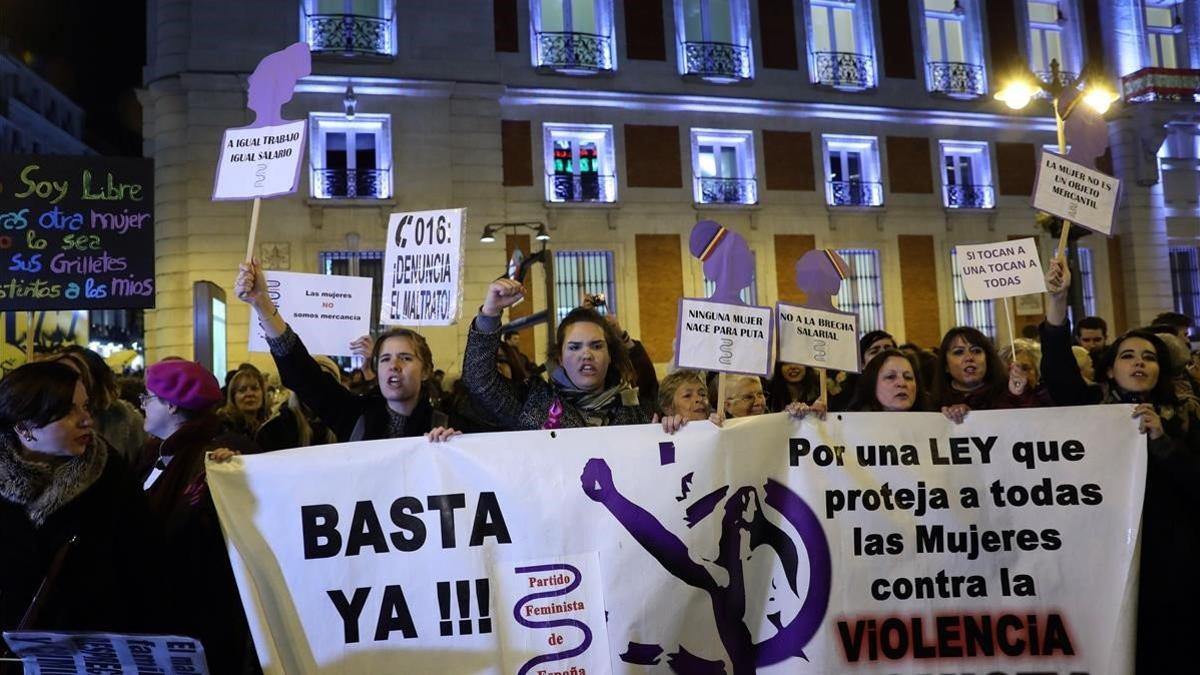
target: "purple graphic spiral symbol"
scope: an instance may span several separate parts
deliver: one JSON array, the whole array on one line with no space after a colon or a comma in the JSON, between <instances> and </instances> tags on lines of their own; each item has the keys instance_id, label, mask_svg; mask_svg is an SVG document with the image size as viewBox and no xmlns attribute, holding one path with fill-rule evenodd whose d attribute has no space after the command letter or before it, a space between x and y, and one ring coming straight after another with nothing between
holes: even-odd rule
<instances>
[{"instance_id":1,"label":"purple graphic spiral symbol","mask_svg":"<svg viewBox=\"0 0 1200 675\"><path fill-rule=\"evenodd\" d=\"M525 663L518 671L518 675L525 675L538 664L575 657L585 652L591 644L592 636L590 628L584 622L574 619L559 619L547 621L530 621L521 616L521 610L525 605L534 600L543 598L564 596L577 588L581 582L581 574L576 567L565 564L548 564L516 568L514 573L521 574L560 571L569 572L573 578L570 584L565 588L534 593L522 597L516 604L512 614L519 624L528 628L546 628L573 627L579 629L583 634L583 639L580 645L571 649L537 656Z\"/></svg>"}]
</instances>

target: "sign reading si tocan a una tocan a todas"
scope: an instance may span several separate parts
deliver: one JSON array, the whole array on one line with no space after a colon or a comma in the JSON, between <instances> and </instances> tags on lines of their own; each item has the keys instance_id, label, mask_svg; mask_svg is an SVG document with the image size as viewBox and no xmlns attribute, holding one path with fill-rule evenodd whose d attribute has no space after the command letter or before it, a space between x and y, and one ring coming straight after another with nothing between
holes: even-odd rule
<instances>
[{"instance_id":1,"label":"sign reading si tocan a una tocan a todas","mask_svg":"<svg viewBox=\"0 0 1200 675\"><path fill-rule=\"evenodd\" d=\"M27 310L151 308L155 302L153 165L150 159L27 155L0 157L0 310Z\"/></svg>"}]
</instances>

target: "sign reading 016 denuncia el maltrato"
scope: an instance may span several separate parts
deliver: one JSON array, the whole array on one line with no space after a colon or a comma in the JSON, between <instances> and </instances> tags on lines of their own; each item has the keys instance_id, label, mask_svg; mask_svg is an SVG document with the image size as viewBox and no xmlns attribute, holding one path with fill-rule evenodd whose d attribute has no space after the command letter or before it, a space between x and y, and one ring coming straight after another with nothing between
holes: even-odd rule
<instances>
[{"instance_id":1,"label":"sign reading 016 denuncia el maltrato","mask_svg":"<svg viewBox=\"0 0 1200 675\"><path fill-rule=\"evenodd\" d=\"M81 156L47 156L27 155L0 157L0 310L113 309L152 308L155 301L153 163L148 159Z\"/></svg>"}]
</instances>

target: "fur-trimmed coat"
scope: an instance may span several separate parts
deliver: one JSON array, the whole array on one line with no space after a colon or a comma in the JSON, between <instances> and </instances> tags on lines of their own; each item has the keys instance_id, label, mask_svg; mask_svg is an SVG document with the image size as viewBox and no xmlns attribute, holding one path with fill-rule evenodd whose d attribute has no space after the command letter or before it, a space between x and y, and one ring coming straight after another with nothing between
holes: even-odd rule
<instances>
[{"instance_id":1,"label":"fur-trimmed coat","mask_svg":"<svg viewBox=\"0 0 1200 675\"><path fill-rule=\"evenodd\" d=\"M60 571L44 592L40 609L26 629L144 632L160 631L163 612L158 589L161 571L161 532L125 462L98 439L81 456L72 458L52 458L44 462L27 460L13 434L0 432L0 630L16 629L57 556L62 555Z\"/></svg>"}]
</instances>

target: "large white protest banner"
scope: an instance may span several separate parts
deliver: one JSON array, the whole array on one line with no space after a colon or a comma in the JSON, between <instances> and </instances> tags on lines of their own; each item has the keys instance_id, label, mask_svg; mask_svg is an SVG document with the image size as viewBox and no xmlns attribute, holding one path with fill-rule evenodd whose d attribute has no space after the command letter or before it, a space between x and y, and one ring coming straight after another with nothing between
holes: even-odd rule
<instances>
[{"instance_id":1,"label":"large white protest banner","mask_svg":"<svg viewBox=\"0 0 1200 675\"><path fill-rule=\"evenodd\" d=\"M388 228L380 322L389 325L453 325L461 315L465 209L459 209L390 214Z\"/></svg>"},{"instance_id":2,"label":"large white protest banner","mask_svg":"<svg viewBox=\"0 0 1200 675\"><path fill-rule=\"evenodd\" d=\"M202 645L193 638L179 636L135 635L103 633L26 631L5 631L4 640L15 655L22 660L25 675L64 675L69 673L119 675L147 675L151 674L176 675L207 675L208 670Z\"/></svg>"},{"instance_id":3,"label":"large white protest banner","mask_svg":"<svg viewBox=\"0 0 1200 675\"><path fill-rule=\"evenodd\" d=\"M1042 293L1046 291L1044 276L1039 260L1036 242L1032 237L1024 239L976 245L956 245L954 260L968 299L974 301Z\"/></svg>"},{"instance_id":4,"label":"large white protest banner","mask_svg":"<svg viewBox=\"0 0 1200 675\"><path fill-rule=\"evenodd\" d=\"M844 413L822 422L779 414L731 420L723 429L698 421L669 437L656 425L470 435L439 444L406 438L307 448L243 457L207 469L258 649L267 673L647 673L649 664L681 673L1042 673L1129 673L1135 580L1131 574L1145 479L1146 440L1130 417L1132 406L1110 405L1066 410L974 411L960 426L932 413Z\"/></svg>"},{"instance_id":5,"label":"large white protest banner","mask_svg":"<svg viewBox=\"0 0 1200 675\"><path fill-rule=\"evenodd\" d=\"M1032 206L1105 235L1110 235L1118 201L1120 180L1050 152L1043 150L1039 161Z\"/></svg>"},{"instance_id":6,"label":"large white protest banner","mask_svg":"<svg viewBox=\"0 0 1200 675\"><path fill-rule=\"evenodd\" d=\"M676 366L683 368L769 376L772 370L771 348L773 337L773 313L770 308L722 303L701 299L681 298L679 305L676 357Z\"/></svg>"},{"instance_id":7,"label":"large white protest banner","mask_svg":"<svg viewBox=\"0 0 1200 675\"><path fill-rule=\"evenodd\" d=\"M303 340L310 353L334 356L353 356L349 343L370 332L371 279L367 277L342 276L285 272L271 272L267 281L267 291L284 320ZM269 352L261 326L252 321L249 325L249 351Z\"/></svg>"},{"instance_id":8,"label":"large white protest banner","mask_svg":"<svg viewBox=\"0 0 1200 675\"><path fill-rule=\"evenodd\" d=\"M815 367L854 372L859 372L859 363L857 327L857 315L851 313L835 312L777 303L777 312L779 324L779 361Z\"/></svg>"},{"instance_id":9,"label":"large white protest banner","mask_svg":"<svg viewBox=\"0 0 1200 675\"><path fill-rule=\"evenodd\" d=\"M273 126L234 128L226 130L223 137L212 199L217 200L234 200L271 197L294 192L298 183L306 132L306 120L299 120Z\"/></svg>"}]
</instances>

